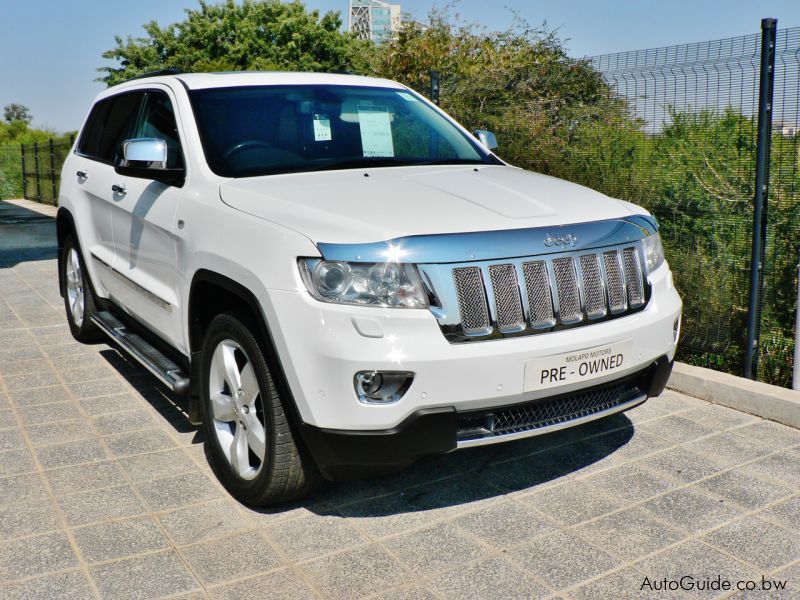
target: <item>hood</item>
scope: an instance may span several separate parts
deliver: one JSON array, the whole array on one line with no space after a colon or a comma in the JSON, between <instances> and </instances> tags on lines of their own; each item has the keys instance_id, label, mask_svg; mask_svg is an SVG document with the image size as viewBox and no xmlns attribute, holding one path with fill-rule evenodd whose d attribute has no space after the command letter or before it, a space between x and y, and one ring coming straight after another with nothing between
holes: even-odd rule
<instances>
[{"instance_id":1,"label":"hood","mask_svg":"<svg viewBox=\"0 0 800 600\"><path fill-rule=\"evenodd\" d=\"M459 166L394 167L290 174L231 180L220 184L221 199L233 208L295 230L317 243L351 244L381 241L414 235L505 230L570 224L624 217L647 212L631 204L613 199L591 189L559 179L507 166Z\"/></svg>"}]
</instances>

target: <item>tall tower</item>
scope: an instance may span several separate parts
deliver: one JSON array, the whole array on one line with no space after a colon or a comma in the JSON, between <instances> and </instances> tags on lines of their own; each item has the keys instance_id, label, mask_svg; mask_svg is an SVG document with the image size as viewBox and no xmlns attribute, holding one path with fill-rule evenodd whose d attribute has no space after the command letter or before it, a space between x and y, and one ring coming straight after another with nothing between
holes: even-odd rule
<instances>
[{"instance_id":1,"label":"tall tower","mask_svg":"<svg viewBox=\"0 0 800 600\"><path fill-rule=\"evenodd\" d=\"M401 6L397 4L391 4L382 0L349 0L349 31L355 34L360 39L369 39L377 43L388 40L401 26Z\"/></svg>"}]
</instances>

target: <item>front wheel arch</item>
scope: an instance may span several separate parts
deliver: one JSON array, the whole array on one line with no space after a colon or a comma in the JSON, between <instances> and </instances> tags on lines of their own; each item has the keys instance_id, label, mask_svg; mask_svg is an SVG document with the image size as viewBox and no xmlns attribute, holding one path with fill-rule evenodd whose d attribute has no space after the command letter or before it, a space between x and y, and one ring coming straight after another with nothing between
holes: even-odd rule
<instances>
[{"instance_id":1,"label":"front wheel arch","mask_svg":"<svg viewBox=\"0 0 800 600\"><path fill-rule=\"evenodd\" d=\"M207 269L200 269L194 275L190 288L187 319L192 370L191 377L192 388L190 392L190 415L194 423L200 414L199 397L199 366L200 352L205 334L211 322L217 315L227 312L235 312L248 315L257 327L257 339L273 372L275 383L286 410L294 426L299 430L303 421L292 393L280 358L265 315L255 294L243 285L224 275Z\"/></svg>"}]
</instances>

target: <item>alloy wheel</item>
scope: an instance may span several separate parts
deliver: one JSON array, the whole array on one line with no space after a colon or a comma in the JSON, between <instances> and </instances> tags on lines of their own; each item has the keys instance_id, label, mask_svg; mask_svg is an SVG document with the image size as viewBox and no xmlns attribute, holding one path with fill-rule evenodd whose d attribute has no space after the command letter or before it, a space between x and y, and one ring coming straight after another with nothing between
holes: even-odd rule
<instances>
[{"instance_id":1,"label":"alloy wheel","mask_svg":"<svg viewBox=\"0 0 800 600\"><path fill-rule=\"evenodd\" d=\"M266 435L265 418L259 385L251 361L240 345L232 339L225 339L217 345L212 355L209 377L209 394L214 431L220 448L235 473L244 480L251 480L258 476L266 461Z\"/></svg>"}]
</instances>

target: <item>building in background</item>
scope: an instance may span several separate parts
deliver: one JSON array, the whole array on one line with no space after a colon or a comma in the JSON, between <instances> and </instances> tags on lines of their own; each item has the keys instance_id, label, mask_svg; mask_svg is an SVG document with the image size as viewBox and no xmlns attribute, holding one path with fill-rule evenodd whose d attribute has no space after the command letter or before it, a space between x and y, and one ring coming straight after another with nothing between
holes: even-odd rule
<instances>
[{"instance_id":1,"label":"building in background","mask_svg":"<svg viewBox=\"0 0 800 600\"><path fill-rule=\"evenodd\" d=\"M395 32L399 30L402 21L401 16L401 5L393 4L379 0L349 0L349 31L355 34L360 39L370 39L377 43L390 39Z\"/></svg>"}]
</instances>

